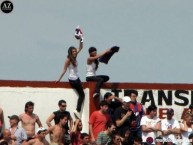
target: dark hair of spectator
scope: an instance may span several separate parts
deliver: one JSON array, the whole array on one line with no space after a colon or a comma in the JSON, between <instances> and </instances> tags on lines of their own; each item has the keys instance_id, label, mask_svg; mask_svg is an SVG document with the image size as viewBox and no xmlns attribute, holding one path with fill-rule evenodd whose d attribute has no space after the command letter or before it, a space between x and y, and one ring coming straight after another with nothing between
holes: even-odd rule
<instances>
[{"instance_id":1,"label":"dark hair of spectator","mask_svg":"<svg viewBox=\"0 0 193 145\"><path fill-rule=\"evenodd\" d=\"M88 51L89 51L89 54L95 51L96 51L98 50L94 47L90 47ZM94 63L96 64L95 70L99 69L98 68L98 64L99 64L98 58L97 60L96 58Z\"/></svg>"},{"instance_id":2,"label":"dark hair of spectator","mask_svg":"<svg viewBox=\"0 0 193 145\"><path fill-rule=\"evenodd\" d=\"M58 105L61 106L63 104L61 103L66 103L66 101L64 100L59 100Z\"/></svg>"},{"instance_id":3,"label":"dark hair of spectator","mask_svg":"<svg viewBox=\"0 0 193 145\"><path fill-rule=\"evenodd\" d=\"M116 132L114 132L111 136L112 141L111 139L112 142L113 140L114 139L115 139L118 134L118 136L120 135Z\"/></svg>"},{"instance_id":4,"label":"dark hair of spectator","mask_svg":"<svg viewBox=\"0 0 193 145\"><path fill-rule=\"evenodd\" d=\"M136 95L137 97L138 95L138 91L136 90L127 90L126 93L127 91L126 95L131 96L132 93Z\"/></svg>"},{"instance_id":5,"label":"dark hair of spectator","mask_svg":"<svg viewBox=\"0 0 193 145\"><path fill-rule=\"evenodd\" d=\"M99 106L106 106L104 105L108 106L110 104L108 102L103 100L103 101L100 102Z\"/></svg>"},{"instance_id":6,"label":"dark hair of spectator","mask_svg":"<svg viewBox=\"0 0 193 145\"><path fill-rule=\"evenodd\" d=\"M25 105L25 111L26 113L29 106L34 106L34 103L30 101L28 101Z\"/></svg>"},{"instance_id":7,"label":"dark hair of spectator","mask_svg":"<svg viewBox=\"0 0 193 145\"><path fill-rule=\"evenodd\" d=\"M149 114L152 110L153 111L157 109L157 106L153 105L150 105L151 106L148 106L147 111Z\"/></svg>"},{"instance_id":8,"label":"dark hair of spectator","mask_svg":"<svg viewBox=\"0 0 193 145\"><path fill-rule=\"evenodd\" d=\"M81 133L81 137L79 138L83 139L88 136L90 136L86 133Z\"/></svg>"},{"instance_id":9,"label":"dark hair of spectator","mask_svg":"<svg viewBox=\"0 0 193 145\"><path fill-rule=\"evenodd\" d=\"M109 121L106 123L106 127L109 128L113 125L116 126L113 122Z\"/></svg>"},{"instance_id":10,"label":"dark hair of spectator","mask_svg":"<svg viewBox=\"0 0 193 145\"><path fill-rule=\"evenodd\" d=\"M106 94L105 92L104 99L108 99L111 95L112 97L112 93L108 92Z\"/></svg>"},{"instance_id":11,"label":"dark hair of spectator","mask_svg":"<svg viewBox=\"0 0 193 145\"><path fill-rule=\"evenodd\" d=\"M60 114L59 117L60 120L65 118L65 116L68 120L68 115L66 114Z\"/></svg>"}]
</instances>

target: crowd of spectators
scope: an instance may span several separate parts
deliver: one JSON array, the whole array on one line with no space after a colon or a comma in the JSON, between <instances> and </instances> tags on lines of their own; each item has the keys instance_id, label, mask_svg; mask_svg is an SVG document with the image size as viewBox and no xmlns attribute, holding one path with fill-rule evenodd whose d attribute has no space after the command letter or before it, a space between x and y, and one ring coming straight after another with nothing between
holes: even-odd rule
<instances>
[{"instance_id":1,"label":"crowd of spectators","mask_svg":"<svg viewBox=\"0 0 193 145\"><path fill-rule=\"evenodd\" d=\"M127 95L122 98L118 98L108 91L104 96L104 98L99 105L100 109L91 113L88 124L89 130L88 132L82 132L83 125L81 118L77 118L73 121L72 117L69 111L66 110L67 102L64 100L59 100L58 105L59 109L50 114L46 120L47 128L44 128L38 115L33 112L34 108L34 103L30 101L25 103L24 112L19 115L14 115L8 116L9 120L9 126L2 128L4 121L3 108L0 108L0 128L1 134L0 145L65 145L142 145L155 145L188 145L192 144L193 132L193 106L190 104L189 109L181 122L174 117L175 113L172 108L168 108L166 114L167 114L165 119L160 119L157 115L157 106L153 105L147 106L143 106L141 103L137 102L138 92L135 90L129 90ZM45 135L49 135L50 139L46 139ZM21 123L21 127L19 127L18 123ZM36 123L38 127L36 130ZM51 122L54 121L54 124Z\"/></svg>"}]
</instances>

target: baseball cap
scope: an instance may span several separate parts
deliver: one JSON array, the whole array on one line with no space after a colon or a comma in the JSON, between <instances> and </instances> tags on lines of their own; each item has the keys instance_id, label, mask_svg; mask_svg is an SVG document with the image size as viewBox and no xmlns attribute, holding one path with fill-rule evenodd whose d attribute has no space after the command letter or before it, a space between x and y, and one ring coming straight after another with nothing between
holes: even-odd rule
<instances>
[{"instance_id":1,"label":"baseball cap","mask_svg":"<svg viewBox=\"0 0 193 145\"><path fill-rule=\"evenodd\" d=\"M167 114L174 114L174 110L172 108L168 108L170 109L167 109Z\"/></svg>"},{"instance_id":2,"label":"baseball cap","mask_svg":"<svg viewBox=\"0 0 193 145\"><path fill-rule=\"evenodd\" d=\"M36 134L41 134L39 133L44 132L48 130L42 127L41 127L37 129Z\"/></svg>"},{"instance_id":3,"label":"baseball cap","mask_svg":"<svg viewBox=\"0 0 193 145\"><path fill-rule=\"evenodd\" d=\"M126 102L127 103L131 101L130 97L126 96L124 97L123 98L123 102Z\"/></svg>"},{"instance_id":4,"label":"baseball cap","mask_svg":"<svg viewBox=\"0 0 193 145\"><path fill-rule=\"evenodd\" d=\"M13 116L9 116L7 117L11 120L15 119L15 120L19 121L19 117L16 115L11 115Z\"/></svg>"}]
</instances>

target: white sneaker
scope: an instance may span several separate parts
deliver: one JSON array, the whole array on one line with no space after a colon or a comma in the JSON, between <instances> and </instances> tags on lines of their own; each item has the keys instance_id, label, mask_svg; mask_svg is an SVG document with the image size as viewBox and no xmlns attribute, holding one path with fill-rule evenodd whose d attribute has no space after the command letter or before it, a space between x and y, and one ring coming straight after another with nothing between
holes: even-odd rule
<instances>
[{"instance_id":1,"label":"white sneaker","mask_svg":"<svg viewBox=\"0 0 193 145\"><path fill-rule=\"evenodd\" d=\"M75 117L75 118L80 119L81 119L80 114L76 109L73 113L74 113Z\"/></svg>"},{"instance_id":2,"label":"white sneaker","mask_svg":"<svg viewBox=\"0 0 193 145\"><path fill-rule=\"evenodd\" d=\"M98 93L94 93L93 96L93 98L99 97L101 95Z\"/></svg>"}]
</instances>

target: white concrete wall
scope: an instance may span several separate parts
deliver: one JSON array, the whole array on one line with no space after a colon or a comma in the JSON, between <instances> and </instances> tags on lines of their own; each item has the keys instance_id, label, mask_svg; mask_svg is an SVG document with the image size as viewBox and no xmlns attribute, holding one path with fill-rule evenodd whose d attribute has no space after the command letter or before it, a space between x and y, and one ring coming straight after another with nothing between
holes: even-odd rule
<instances>
[{"instance_id":1,"label":"white concrete wall","mask_svg":"<svg viewBox=\"0 0 193 145\"><path fill-rule=\"evenodd\" d=\"M54 111L58 110L58 102L61 98L62 99L66 100L67 104L67 111L70 111L72 117L74 118L73 110L77 109L76 108L77 99L78 97L75 91L71 89L61 88L42 88L22 87L0 87L0 106L4 111L5 128L9 127L8 116L15 114L18 115L24 112L24 108L25 104L27 101L31 101L35 103L34 109L34 113L35 113L39 116L42 123L45 128L47 128L46 121L46 120L50 114ZM88 129L89 109L89 90L85 88L85 99L82 110L82 112L83 132L87 132L88 134Z\"/></svg>"}]
</instances>

